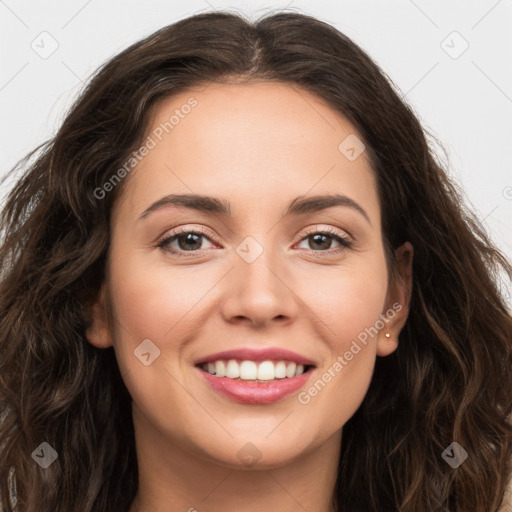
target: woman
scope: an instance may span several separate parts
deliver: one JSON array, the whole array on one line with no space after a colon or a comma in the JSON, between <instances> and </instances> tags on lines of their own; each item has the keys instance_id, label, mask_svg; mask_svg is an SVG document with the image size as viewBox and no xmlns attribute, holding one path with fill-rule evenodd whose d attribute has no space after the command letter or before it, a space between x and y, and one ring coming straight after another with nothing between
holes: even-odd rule
<instances>
[{"instance_id":1,"label":"woman","mask_svg":"<svg viewBox=\"0 0 512 512\"><path fill-rule=\"evenodd\" d=\"M70 111L57 135L25 161L28 169L13 190L3 210L2 277L0 300L1 493L3 510L38 511L127 511L131 512L248 510L369 511L503 511L512 458L512 322L496 284L501 268L512 276L512 267L489 240L434 157L418 121L371 58L335 28L304 14L277 13L252 23L232 13L206 13L169 25L117 55L100 69Z\"/></svg>"}]
</instances>

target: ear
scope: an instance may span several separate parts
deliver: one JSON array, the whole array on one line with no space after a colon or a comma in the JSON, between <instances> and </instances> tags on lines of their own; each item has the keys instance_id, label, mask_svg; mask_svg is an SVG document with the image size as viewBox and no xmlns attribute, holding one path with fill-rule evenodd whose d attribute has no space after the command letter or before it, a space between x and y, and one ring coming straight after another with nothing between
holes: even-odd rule
<instances>
[{"instance_id":1,"label":"ear","mask_svg":"<svg viewBox=\"0 0 512 512\"><path fill-rule=\"evenodd\" d=\"M395 256L397 271L397 278L389 285L385 309L381 315L384 325L379 331L377 339L377 355L383 357L389 355L398 348L398 340L399 334L406 322L409 312L409 307L412 288L412 265L414 250L410 242L406 242L395 251Z\"/></svg>"},{"instance_id":2,"label":"ear","mask_svg":"<svg viewBox=\"0 0 512 512\"><path fill-rule=\"evenodd\" d=\"M91 325L86 330L86 337L91 344L98 348L107 348L113 345L112 339L108 323L108 318L106 306L106 296L105 285L102 286L97 296L91 303L90 308Z\"/></svg>"}]
</instances>

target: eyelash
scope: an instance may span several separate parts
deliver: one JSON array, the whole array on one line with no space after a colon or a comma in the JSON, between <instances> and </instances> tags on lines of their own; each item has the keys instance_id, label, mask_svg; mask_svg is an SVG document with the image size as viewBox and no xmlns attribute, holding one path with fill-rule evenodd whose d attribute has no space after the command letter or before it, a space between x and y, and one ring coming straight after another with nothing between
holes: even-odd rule
<instances>
[{"instance_id":1,"label":"eyelash","mask_svg":"<svg viewBox=\"0 0 512 512\"><path fill-rule=\"evenodd\" d=\"M184 251L166 248L167 245L182 235L187 234L193 234L203 236L212 241L210 236L208 236L206 232L199 228L200 229L183 229L171 233L158 241L156 247L174 255L179 257L193 255L201 255L206 250ZM349 238L341 235L332 228L327 228L320 230L314 228L310 228L301 239L299 243L313 234L320 234L329 236L342 245L340 247L334 250L310 250L316 254L321 253L336 254L351 248L353 243Z\"/></svg>"}]
</instances>

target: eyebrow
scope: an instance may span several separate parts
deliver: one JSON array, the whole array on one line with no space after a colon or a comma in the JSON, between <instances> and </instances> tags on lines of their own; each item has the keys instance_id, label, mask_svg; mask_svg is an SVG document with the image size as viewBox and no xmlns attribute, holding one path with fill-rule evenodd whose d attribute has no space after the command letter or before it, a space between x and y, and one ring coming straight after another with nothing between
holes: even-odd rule
<instances>
[{"instance_id":1,"label":"eyebrow","mask_svg":"<svg viewBox=\"0 0 512 512\"><path fill-rule=\"evenodd\" d=\"M191 194L184 194L180 195L172 194L163 197L152 204L140 215L139 220L143 219L153 212L158 210L167 206L175 206L179 207L207 213L213 213L227 216L231 216L231 210L229 202L225 200L210 196ZM341 194L331 194L327 195L319 195L306 197L300 196L291 201L284 216L299 215L313 213L330 208L338 206L350 207L358 212L371 224L370 218L366 212L357 202L345 195Z\"/></svg>"}]
</instances>

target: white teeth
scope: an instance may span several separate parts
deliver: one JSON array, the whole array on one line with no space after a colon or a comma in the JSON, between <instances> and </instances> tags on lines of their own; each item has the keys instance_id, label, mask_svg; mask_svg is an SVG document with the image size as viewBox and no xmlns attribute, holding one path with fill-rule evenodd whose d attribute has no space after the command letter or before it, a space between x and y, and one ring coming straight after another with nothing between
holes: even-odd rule
<instances>
[{"instance_id":1,"label":"white teeth","mask_svg":"<svg viewBox=\"0 0 512 512\"><path fill-rule=\"evenodd\" d=\"M288 361L277 361L267 360L259 363L249 360L238 361L233 359L228 361L220 360L203 364L201 368L211 374L220 377L225 377L235 379L268 381L276 379L290 378L301 375L304 371L304 365Z\"/></svg>"},{"instance_id":2,"label":"white teeth","mask_svg":"<svg viewBox=\"0 0 512 512\"><path fill-rule=\"evenodd\" d=\"M224 377L225 375L225 365L223 361L216 361L215 364L215 374L220 377Z\"/></svg>"},{"instance_id":3,"label":"white teeth","mask_svg":"<svg viewBox=\"0 0 512 512\"><path fill-rule=\"evenodd\" d=\"M240 377L240 368L236 360L229 360L226 368L225 377L235 379Z\"/></svg>"},{"instance_id":4,"label":"white teeth","mask_svg":"<svg viewBox=\"0 0 512 512\"><path fill-rule=\"evenodd\" d=\"M257 377L258 380L273 380L275 377L275 371L274 364L270 361L264 361L262 362L261 362L258 368L258 372Z\"/></svg>"},{"instance_id":5,"label":"white teeth","mask_svg":"<svg viewBox=\"0 0 512 512\"><path fill-rule=\"evenodd\" d=\"M241 362L240 367L240 378L243 380L256 380L258 372L258 368L255 362L246 360Z\"/></svg>"},{"instance_id":6,"label":"white teeth","mask_svg":"<svg viewBox=\"0 0 512 512\"><path fill-rule=\"evenodd\" d=\"M289 378L294 376L295 374L296 367L296 363L292 362L287 365L286 377L288 377Z\"/></svg>"},{"instance_id":7,"label":"white teeth","mask_svg":"<svg viewBox=\"0 0 512 512\"><path fill-rule=\"evenodd\" d=\"M285 378L287 369L286 365L284 361L279 361L275 366L275 377L278 378Z\"/></svg>"}]
</instances>

